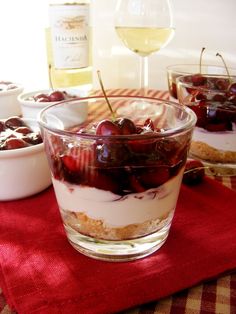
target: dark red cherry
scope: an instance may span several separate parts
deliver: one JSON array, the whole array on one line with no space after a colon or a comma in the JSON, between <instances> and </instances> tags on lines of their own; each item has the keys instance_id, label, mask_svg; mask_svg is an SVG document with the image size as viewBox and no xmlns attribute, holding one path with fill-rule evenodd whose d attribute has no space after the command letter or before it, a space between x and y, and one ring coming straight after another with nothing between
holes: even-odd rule
<instances>
[{"instance_id":1,"label":"dark red cherry","mask_svg":"<svg viewBox=\"0 0 236 314\"><path fill-rule=\"evenodd\" d=\"M88 149L84 149L80 147L74 147L61 157L63 164L69 171L74 172L85 172L88 167L92 162L93 164L93 159L92 150Z\"/></svg>"},{"instance_id":2,"label":"dark red cherry","mask_svg":"<svg viewBox=\"0 0 236 314\"><path fill-rule=\"evenodd\" d=\"M212 97L212 101L223 103L225 102L227 98L225 98L227 97L221 94L216 94Z\"/></svg>"},{"instance_id":3,"label":"dark red cherry","mask_svg":"<svg viewBox=\"0 0 236 314\"><path fill-rule=\"evenodd\" d=\"M60 91L54 91L50 93L49 96L51 102L55 102L64 100L65 98L64 93Z\"/></svg>"},{"instance_id":4,"label":"dark red cherry","mask_svg":"<svg viewBox=\"0 0 236 314\"><path fill-rule=\"evenodd\" d=\"M108 136L113 135L121 135L121 131L118 125L115 123L109 120L101 120L103 121L99 122L96 128L96 135Z\"/></svg>"},{"instance_id":5,"label":"dark red cherry","mask_svg":"<svg viewBox=\"0 0 236 314\"><path fill-rule=\"evenodd\" d=\"M0 121L0 132L4 131L5 129L5 125L3 121Z\"/></svg>"},{"instance_id":6,"label":"dark red cherry","mask_svg":"<svg viewBox=\"0 0 236 314\"><path fill-rule=\"evenodd\" d=\"M194 87L195 86L199 86L204 85L207 81L206 77L205 77L201 74L196 74L191 76L191 81Z\"/></svg>"},{"instance_id":7,"label":"dark red cherry","mask_svg":"<svg viewBox=\"0 0 236 314\"><path fill-rule=\"evenodd\" d=\"M18 127L25 126L25 124L22 119L21 119L18 117L12 117L8 118L5 122L5 127L11 129L17 129Z\"/></svg>"},{"instance_id":8,"label":"dark red cherry","mask_svg":"<svg viewBox=\"0 0 236 314\"><path fill-rule=\"evenodd\" d=\"M205 173L204 166L202 162L197 160L188 160L186 163L185 167L185 171L183 177L183 183L189 185L195 185L201 183L205 175Z\"/></svg>"},{"instance_id":9,"label":"dark red cherry","mask_svg":"<svg viewBox=\"0 0 236 314\"><path fill-rule=\"evenodd\" d=\"M74 172L79 170L79 162L78 164L77 159L72 156L68 155L64 155L66 156L62 156L62 160L65 167L70 171Z\"/></svg>"},{"instance_id":10,"label":"dark red cherry","mask_svg":"<svg viewBox=\"0 0 236 314\"><path fill-rule=\"evenodd\" d=\"M227 90L229 86L229 81L225 79L217 79L215 83L215 87L219 90Z\"/></svg>"},{"instance_id":11,"label":"dark red cherry","mask_svg":"<svg viewBox=\"0 0 236 314\"><path fill-rule=\"evenodd\" d=\"M161 167L154 168L146 171L141 177L141 181L145 187L150 188L158 187L159 186L166 182L169 179L170 175L169 171L169 167L165 166L159 166Z\"/></svg>"},{"instance_id":12,"label":"dark red cherry","mask_svg":"<svg viewBox=\"0 0 236 314\"><path fill-rule=\"evenodd\" d=\"M195 113L197 117L197 121L196 125L200 127L204 127L206 123L207 119L207 102L205 100L201 100L198 104L199 105L194 105L190 106L190 107Z\"/></svg>"},{"instance_id":13,"label":"dark red cherry","mask_svg":"<svg viewBox=\"0 0 236 314\"><path fill-rule=\"evenodd\" d=\"M103 190L110 191L114 193L118 193L119 189L120 189L119 184L119 182L117 182L111 177L110 176L98 171L95 171L90 174L90 185L94 186L96 188Z\"/></svg>"},{"instance_id":14,"label":"dark red cherry","mask_svg":"<svg viewBox=\"0 0 236 314\"><path fill-rule=\"evenodd\" d=\"M25 135L33 132L32 131L30 128L29 128L25 126L21 126L23 127L19 127L13 131L16 131L14 132L20 133Z\"/></svg>"},{"instance_id":15,"label":"dark red cherry","mask_svg":"<svg viewBox=\"0 0 236 314\"><path fill-rule=\"evenodd\" d=\"M206 95L200 92L198 92L197 94L196 92L195 100L206 100L207 99Z\"/></svg>"},{"instance_id":16,"label":"dark red cherry","mask_svg":"<svg viewBox=\"0 0 236 314\"><path fill-rule=\"evenodd\" d=\"M139 192L144 192L145 190L145 189L140 182L140 180L133 174L131 174L129 178L129 181L130 187L132 191L132 192L141 193Z\"/></svg>"},{"instance_id":17,"label":"dark red cherry","mask_svg":"<svg viewBox=\"0 0 236 314\"><path fill-rule=\"evenodd\" d=\"M6 149L8 150L22 148L28 146L28 144L23 140L19 138L8 138L5 143Z\"/></svg>"},{"instance_id":18,"label":"dark red cherry","mask_svg":"<svg viewBox=\"0 0 236 314\"><path fill-rule=\"evenodd\" d=\"M120 118L116 120L115 123L119 126L121 134L124 135L136 134L137 132L136 127L132 120L131 120L127 118Z\"/></svg>"}]
</instances>

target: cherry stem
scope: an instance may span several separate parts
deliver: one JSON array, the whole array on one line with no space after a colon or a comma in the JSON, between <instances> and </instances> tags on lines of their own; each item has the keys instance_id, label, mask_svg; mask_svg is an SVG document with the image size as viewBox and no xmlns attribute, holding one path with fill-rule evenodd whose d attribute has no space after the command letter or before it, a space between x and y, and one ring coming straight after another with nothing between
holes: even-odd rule
<instances>
[{"instance_id":1,"label":"cherry stem","mask_svg":"<svg viewBox=\"0 0 236 314\"><path fill-rule=\"evenodd\" d=\"M199 65L200 75L202 72L202 59L203 53L205 49L205 47L203 47L201 51L200 57L200 61Z\"/></svg>"},{"instance_id":2,"label":"cherry stem","mask_svg":"<svg viewBox=\"0 0 236 314\"><path fill-rule=\"evenodd\" d=\"M216 56L220 57L223 63L227 73L230 83L234 82L233 81L229 73L229 71L224 59L220 53L216 53Z\"/></svg>"},{"instance_id":3,"label":"cherry stem","mask_svg":"<svg viewBox=\"0 0 236 314\"><path fill-rule=\"evenodd\" d=\"M53 84L52 81L52 75L51 74L52 66L53 65L49 64L49 83L52 90L54 90Z\"/></svg>"},{"instance_id":4,"label":"cherry stem","mask_svg":"<svg viewBox=\"0 0 236 314\"><path fill-rule=\"evenodd\" d=\"M104 96L110 110L112 115L112 120L115 121L116 117L115 118L115 114L109 101L105 91L101 77L100 71L98 69L97 73L100 85Z\"/></svg>"}]
</instances>

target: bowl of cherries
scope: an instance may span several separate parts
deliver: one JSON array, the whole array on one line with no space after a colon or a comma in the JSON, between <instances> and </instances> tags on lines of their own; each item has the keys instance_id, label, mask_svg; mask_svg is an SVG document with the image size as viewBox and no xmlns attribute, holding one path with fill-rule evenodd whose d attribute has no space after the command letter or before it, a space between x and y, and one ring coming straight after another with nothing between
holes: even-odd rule
<instances>
[{"instance_id":1,"label":"bowl of cherries","mask_svg":"<svg viewBox=\"0 0 236 314\"><path fill-rule=\"evenodd\" d=\"M191 156L203 161L209 168L210 173L218 175L236 175L236 85L236 75L226 68L227 75L213 74L209 75L198 73L182 76L177 79L177 83L178 99L180 103L187 106L193 110L197 116L197 122L194 131L190 151Z\"/></svg>"},{"instance_id":2,"label":"bowl of cherries","mask_svg":"<svg viewBox=\"0 0 236 314\"><path fill-rule=\"evenodd\" d=\"M5 201L24 198L33 195L42 191L51 185L51 178L43 143L42 139L36 120L19 118L18 116L13 116L6 119L0 119L0 177L1 184L0 195L0 201Z\"/></svg>"},{"instance_id":3,"label":"bowl of cherries","mask_svg":"<svg viewBox=\"0 0 236 314\"><path fill-rule=\"evenodd\" d=\"M235 70L230 68L229 69L223 65L222 66L218 65L210 64L202 64L203 54L205 50L205 47L203 47L200 54L199 61L198 63L183 64L179 64L169 65L167 68L167 79L168 87L170 98L170 100L174 101L178 101L177 88L177 80L180 76L189 75L194 75L193 78L194 81L195 74L200 73L204 76L205 75L221 75L225 76L228 75L228 70L232 73L236 74ZM198 82L195 83L198 84Z\"/></svg>"},{"instance_id":4,"label":"bowl of cherries","mask_svg":"<svg viewBox=\"0 0 236 314\"><path fill-rule=\"evenodd\" d=\"M3 80L5 81L0 81L0 119L4 119L10 117L8 116L16 115L20 115L21 113L21 108L19 102L17 98L19 94L23 92L23 88L21 85L11 82L13 81Z\"/></svg>"},{"instance_id":5,"label":"bowl of cherries","mask_svg":"<svg viewBox=\"0 0 236 314\"><path fill-rule=\"evenodd\" d=\"M46 107L55 103L72 99L79 97L87 96L87 92L77 89L50 89L46 90L41 90L23 93L18 96L18 100L20 104L23 117L36 119L39 112ZM84 112L88 109L82 105L80 110Z\"/></svg>"}]
</instances>

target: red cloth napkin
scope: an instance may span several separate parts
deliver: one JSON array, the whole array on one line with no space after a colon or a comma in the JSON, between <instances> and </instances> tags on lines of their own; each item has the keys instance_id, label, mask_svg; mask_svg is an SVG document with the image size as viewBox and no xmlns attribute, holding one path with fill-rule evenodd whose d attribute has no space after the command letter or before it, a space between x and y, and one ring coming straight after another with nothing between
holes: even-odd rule
<instances>
[{"instance_id":1,"label":"red cloth napkin","mask_svg":"<svg viewBox=\"0 0 236 314\"><path fill-rule=\"evenodd\" d=\"M159 251L146 258L136 261L120 263L112 263L93 260L77 252L67 241L52 188L34 197L19 201L4 202L0 203L0 285L6 297L8 304L20 314L52 314L61 313L65 314L78 313L111 313L164 297L230 270L236 269L236 193L213 180L207 179L201 185L193 187L182 186L174 221L167 241Z\"/></svg>"}]
</instances>

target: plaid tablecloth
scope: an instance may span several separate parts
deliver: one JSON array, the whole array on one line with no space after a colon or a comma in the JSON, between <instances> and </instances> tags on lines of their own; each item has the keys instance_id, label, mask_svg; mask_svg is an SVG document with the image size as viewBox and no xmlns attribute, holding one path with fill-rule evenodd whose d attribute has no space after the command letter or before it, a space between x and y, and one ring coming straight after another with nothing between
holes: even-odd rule
<instances>
[{"instance_id":1,"label":"plaid tablecloth","mask_svg":"<svg viewBox=\"0 0 236 314\"><path fill-rule=\"evenodd\" d=\"M220 277L220 278L204 283L178 293L169 297L150 303L122 312L122 314L153 314L151 313L160 314L215 314L232 314L236 313L236 273L231 273ZM0 287L0 314L16 314L16 312L12 311L8 305ZM215 177L214 179L219 181L224 185L232 189L236 190L236 177ZM108 90L108 95L123 94L134 95L138 95L138 91L129 89ZM165 91L160 91L150 90L147 96L168 99L168 93ZM86 313L80 313L78 309L78 313L70 313L73 314L88 314ZM24 313L28 314L32 313Z\"/></svg>"}]
</instances>

